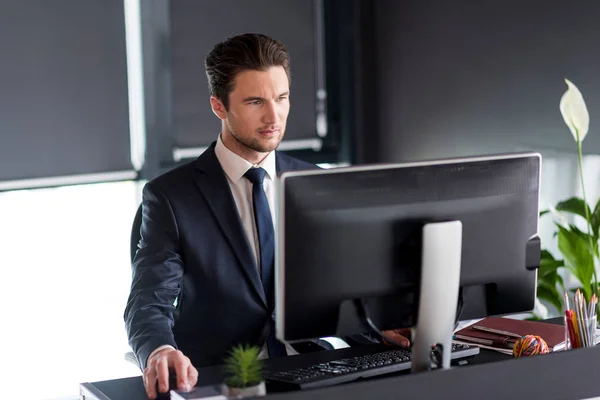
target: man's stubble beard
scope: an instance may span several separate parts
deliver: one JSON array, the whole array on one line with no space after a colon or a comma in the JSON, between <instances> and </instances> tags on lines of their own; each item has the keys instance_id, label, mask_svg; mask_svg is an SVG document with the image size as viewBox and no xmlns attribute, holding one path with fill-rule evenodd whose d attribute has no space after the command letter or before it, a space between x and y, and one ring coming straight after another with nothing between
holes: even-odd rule
<instances>
[{"instance_id":1,"label":"man's stubble beard","mask_svg":"<svg viewBox=\"0 0 600 400\"><path fill-rule=\"evenodd\" d=\"M242 146L254 151L262 153L267 153L277 149L283 137L285 130L280 131L278 139L276 143L272 146L263 146L259 139L251 137L249 138L245 138L239 135L233 128L230 122L227 121L228 128L230 132L232 137Z\"/></svg>"}]
</instances>

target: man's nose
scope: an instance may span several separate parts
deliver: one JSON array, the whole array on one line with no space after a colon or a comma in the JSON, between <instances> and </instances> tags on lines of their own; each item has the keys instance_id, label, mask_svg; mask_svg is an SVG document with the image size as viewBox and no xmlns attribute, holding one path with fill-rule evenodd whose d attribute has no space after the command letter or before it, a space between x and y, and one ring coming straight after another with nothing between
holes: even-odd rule
<instances>
[{"instance_id":1,"label":"man's nose","mask_svg":"<svg viewBox=\"0 0 600 400\"><path fill-rule=\"evenodd\" d=\"M276 107L272 102L268 102L265 107L264 109L265 111L263 115L262 122L266 124L275 124L277 121L277 117L278 119Z\"/></svg>"}]
</instances>

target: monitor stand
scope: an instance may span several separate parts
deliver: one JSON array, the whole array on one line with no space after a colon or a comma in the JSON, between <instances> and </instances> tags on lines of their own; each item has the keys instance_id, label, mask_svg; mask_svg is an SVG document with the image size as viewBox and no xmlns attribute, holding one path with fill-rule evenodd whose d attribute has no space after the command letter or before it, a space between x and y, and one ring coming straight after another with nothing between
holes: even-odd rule
<instances>
[{"instance_id":1,"label":"monitor stand","mask_svg":"<svg viewBox=\"0 0 600 400\"><path fill-rule=\"evenodd\" d=\"M450 368L452 338L455 322L459 292L462 240L462 224L459 220L450 222L428 223L423 226L421 283L419 299L417 323L413 334L414 340L412 348L412 372L418 372L438 368Z\"/></svg>"}]
</instances>

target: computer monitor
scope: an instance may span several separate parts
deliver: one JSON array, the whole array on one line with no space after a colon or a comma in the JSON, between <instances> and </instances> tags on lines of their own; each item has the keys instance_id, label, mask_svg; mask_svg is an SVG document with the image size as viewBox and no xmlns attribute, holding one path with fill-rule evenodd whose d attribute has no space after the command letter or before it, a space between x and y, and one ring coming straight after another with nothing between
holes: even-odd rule
<instances>
[{"instance_id":1,"label":"computer monitor","mask_svg":"<svg viewBox=\"0 0 600 400\"><path fill-rule=\"evenodd\" d=\"M460 319L466 319L530 311L534 307L540 252L538 234L539 192L541 157L537 152L516 154L462 158L399 164L355 166L335 169L286 172L279 178L276 239L276 336L286 342L331 336L347 336L370 331L356 307L356 300L364 300L375 325L382 330L415 326L418 319L423 229L426 224L457 220L463 225L460 264ZM437 307L425 302L424 307Z\"/></svg>"}]
</instances>

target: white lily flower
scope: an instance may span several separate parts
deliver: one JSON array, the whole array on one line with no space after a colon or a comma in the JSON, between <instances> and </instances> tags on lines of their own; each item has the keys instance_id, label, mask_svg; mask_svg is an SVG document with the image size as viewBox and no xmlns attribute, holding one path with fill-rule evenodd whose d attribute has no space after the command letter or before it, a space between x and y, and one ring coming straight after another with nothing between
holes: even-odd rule
<instances>
[{"instance_id":1,"label":"white lily flower","mask_svg":"<svg viewBox=\"0 0 600 400\"><path fill-rule=\"evenodd\" d=\"M568 89L563 95L560 102L560 110L564 120L576 141L583 141L589 130L589 115L583 96L577 87L567 79L565 79Z\"/></svg>"}]
</instances>

